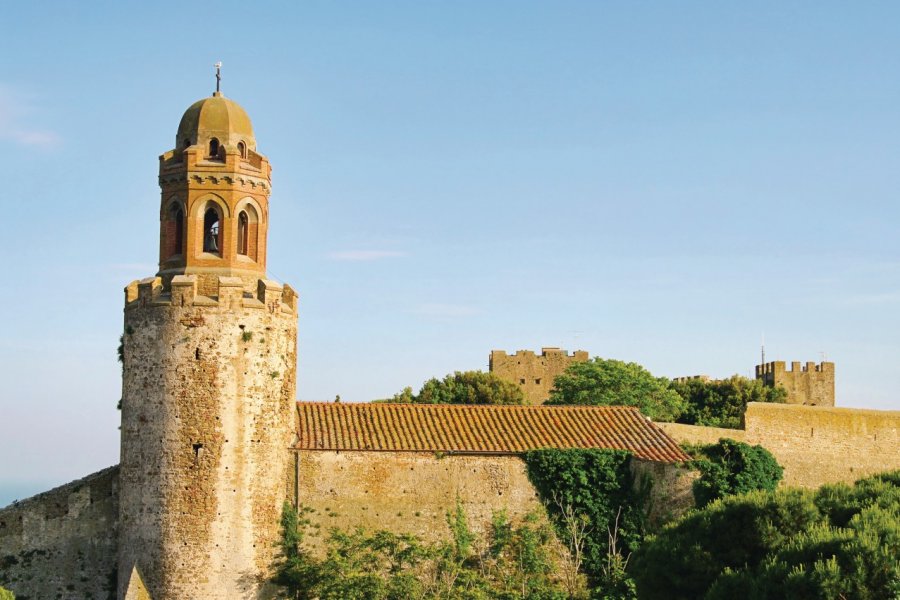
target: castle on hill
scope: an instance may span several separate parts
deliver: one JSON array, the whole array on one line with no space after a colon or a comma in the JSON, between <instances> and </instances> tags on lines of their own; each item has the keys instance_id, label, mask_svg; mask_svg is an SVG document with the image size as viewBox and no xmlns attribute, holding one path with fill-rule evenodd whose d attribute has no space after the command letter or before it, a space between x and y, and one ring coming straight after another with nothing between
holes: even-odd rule
<instances>
[{"instance_id":1,"label":"castle on hill","mask_svg":"<svg viewBox=\"0 0 900 600\"><path fill-rule=\"evenodd\" d=\"M542 509L520 455L536 448L615 448L632 452L632 468L653 484L650 505L668 513L689 508L692 473L678 465L689 458L675 441L717 436L699 427L663 428L629 407L475 406L378 404L297 403L296 390L298 296L293 287L266 278L267 237L270 214L271 165L260 151L250 119L242 107L218 92L189 106L177 127L174 147L159 156L159 267L156 274L125 287L120 463L0 510L0 583L22 598L156 600L272 598L276 591L269 582L275 557L283 502L312 508L312 527L381 528L431 538L439 535L445 514L459 501L475 529L487 526L494 511L505 510L512 520ZM807 486L899 466L872 462L897 447L900 413L750 405L746 431L729 433L753 443L771 443L789 478ZM536 387L550 385L547 376L530 374ZM803 462L803 456L815 458L815 469ZM553 369L565 362L554 354Z\"/></svg>"}]
</instances>

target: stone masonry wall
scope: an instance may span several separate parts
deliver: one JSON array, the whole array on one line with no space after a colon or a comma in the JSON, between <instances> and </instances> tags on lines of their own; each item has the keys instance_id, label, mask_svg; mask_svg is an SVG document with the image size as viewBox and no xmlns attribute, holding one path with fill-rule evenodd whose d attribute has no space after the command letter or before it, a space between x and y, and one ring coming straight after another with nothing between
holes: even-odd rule
<instances>
[{"instance_id":1,"label":"stone masonry wall","mask_svg":"<svg viewBox=\"0 0 900 600\"><path fill-rule=\"evenodd\" d=\"M543 404L549 397L555 378L566 370L571 362L583 362L589 359L587 351L577 351L570 355L564 350L557 348L543 348L541 354L537 356L533 351L521 350L512 355L500 350L492 350L489 359L489 368L490 372L505 380L520 386L524 393L527 404L536 405Z\"/></svg>"},{"instance_id":2,"label":"stone masonry wall","mask_svg":"<svg viewBox=\"0 0 900 600\"><path fill-rule=\"evenodd\" d=\"M0 584L15 593L17 600L107 600L116 598L116 568L118 501L118 467L111 467L22 501L0 510Z\"/></svg>"},{"instance_id":3,"label":"stone masonry wall","mask_svg":"<svg viewBox=\"0 0 900 600\"><path fill-rule=\"evenodd\" d=\"M699 443L716 443L719 438L729 438L755 445L761 445L771 452L784 468L783 486L815 487L834 482L852 482L867 475L900 468L900 411L886 411L764 403L750 403L744 416L745 430L734 430L666 423L657 424L678 442Z\"/></svg>"},{"instance_id":4,"label":"stone masonry wall","mask_svg":"<svg viewBox=\"0 0 900 600\"><path fill-rule=\"evenodd\" d=\"M731 439L742 442L747 441L744 429L732 429L690 425L675 423L654 422L655 424L666 432L671 437L680 443L703 444L714 444L723 438Z\"/></svg>"},{"instance_id":5,"label":"stone masonry wall","mask_svg":"<svg viewBox=\"0 0 900 600\"><path fill-rule=\"evenodd\" d=\"M784 468L784 484L809 487L840 481L851 482L867 475L900 468L900 411L884 411L761 403L750 403L745 414L746 442L753 444L761 444L770 451Z\"/></svg>"},{"instance_id":6,"label":"stone masonry wall","mask_svg":"<svg viewBox=\"0 0 900 600\"><path fill-rule=\"evenodd\" d=\"M452 511L458 498L465 510L472 529L481 533L487 527L494 512L502 510L514 521L533 511L546 515L537 493L528 478L524 461L516 455L443 455L408 452L373 452L301 451L296 453L295 501L314 510L309 516L312 526L321 535L306 540L314 551L321 552L330 528L351 529L358 526L369 530L386 529L391 531L414 534L428 541L444 540L449 534L446 517L448 511ZM651 493L652 513L658 519L669 513L674 514L691 506L690 485L691 475L673 465L635 461L637 474L649 477L655 484Z\"/></svg>"},{"instance_id":7,"label":"stone masonry wall","mask_svg":"<svg viewBox=\"0 0 900 600\"><path fill-rule=\"evenodd\" d=\"M221 277L216 297L198 296L195 276L177 276L172 279L171 294L163 294L160 277L133 283L126 289L122 419L119 597L123 597L130 581L142 580L153 600L200 598L206 600L254 597L261 578L266 577L274 555L289 457L287 449L293 441L295 417L296 298L292 290L261 280L256 297L246 298L241 279Z\"/></svg>"},{"instance_id":8,"label":"stone masonry wall","mask_svg":"<svg viewBox=\"0 0 900 600\"><path fill-rule=\"evenodd\" d=\"M639 460L632 460L631 464L635 489L646 496L647 517L650 523L657 526L670 521L696 506L691 485L699 476L699 472L671 464Z\"/></svg>"}]
</instances>

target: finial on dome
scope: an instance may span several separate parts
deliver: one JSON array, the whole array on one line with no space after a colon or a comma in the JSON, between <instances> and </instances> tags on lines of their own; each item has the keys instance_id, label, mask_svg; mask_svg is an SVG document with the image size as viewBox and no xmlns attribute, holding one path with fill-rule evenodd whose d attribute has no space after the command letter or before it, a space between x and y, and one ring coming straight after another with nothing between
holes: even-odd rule
<instances>
[{"instance_id":1,"label":"finial on dome","mask_svg":"<svg viewBox=\"0 0 900 600\"><path fill-rule=\"evenodd\" d=\"M216 69L216 91L214 95L218 96L221 95L220 87L221 77L221 72L222 62L218 61L214 65Z\"/></svg>"}]
</instances>

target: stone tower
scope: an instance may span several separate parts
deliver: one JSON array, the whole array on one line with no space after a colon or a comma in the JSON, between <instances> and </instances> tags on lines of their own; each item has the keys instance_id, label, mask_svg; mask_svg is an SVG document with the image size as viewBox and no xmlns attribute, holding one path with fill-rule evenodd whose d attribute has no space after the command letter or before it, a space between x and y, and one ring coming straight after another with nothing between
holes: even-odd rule
<instances>
[{"instance_id":1,"label":"stone tower","mask_svg":"<svg viewBox=\"0 0 900 600\"><path fill-rule=\"evenodd\" d=\"M818 364L810 361L801 366L801 362L791 362L791 368L787 370L785 361L775 361L756 366L756 379L762 381L765 385L774 387L781 386L787 391L786 403L793 404L835 407L835 366L833 362L822 362Z\"/></svg>"},{"instance_id":2,"label":"stone tower","mask_svg":"<svg viewBox=\"0 0 900 600\"><path fill-rule=\"evenodd\" d=\"M120 492L118 597L160 600L254 598L271 565L286 486L289 451L294 435L297 304L293 289L265 279L270 166L266 157L258 153L250 119L239 105L217 93L188 107L178 127L175 148L160 156L159 182L161 187L159 272L153 277L131 283L125 290Z\"/></svg>"},{"instance_id":3,"label":"stone tower","mask_svg":"<svg viewBox=\"0 0 900 600\"><path fill-rule=\"evenodd\" d=\"M540 356L529 350L519 350L512 356L501 350L492 350L489 357L489 371L502 379L519 385L525 396L526 403L534 405L542 404L548 400L555 378L564 372L571 363L589 361L588 351L579 350L570 355L563 349L552 347L546 347L541 350Z\"/></svg>"}]
</instances>

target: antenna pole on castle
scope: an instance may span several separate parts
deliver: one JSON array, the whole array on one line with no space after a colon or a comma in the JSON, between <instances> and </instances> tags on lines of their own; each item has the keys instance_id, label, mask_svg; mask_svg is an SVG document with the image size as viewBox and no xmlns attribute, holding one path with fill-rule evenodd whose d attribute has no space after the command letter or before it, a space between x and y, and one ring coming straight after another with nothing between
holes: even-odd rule
<instances>
[{"instance_id":1,"label":"antenna pole on castle","mask_svg":"<svg viewBox=\"0 0 900 600\"><path fill-rule=\"evenodd\" d=\"M765 355L765 345L764 334L762 334L761 337L761 364L764 365L766 364Z\"/></svg>"},{"instance_id":2,"label":"antenna pole on castle","mask_svg":"<svg viewBox=\"0 0 900 600\"><path fill-rule=\"evenodd\" d=\"M216 92L220 94L221 72L222 62L218 61L214 65L216 69Z\"/></svg>"}]
</instances>

